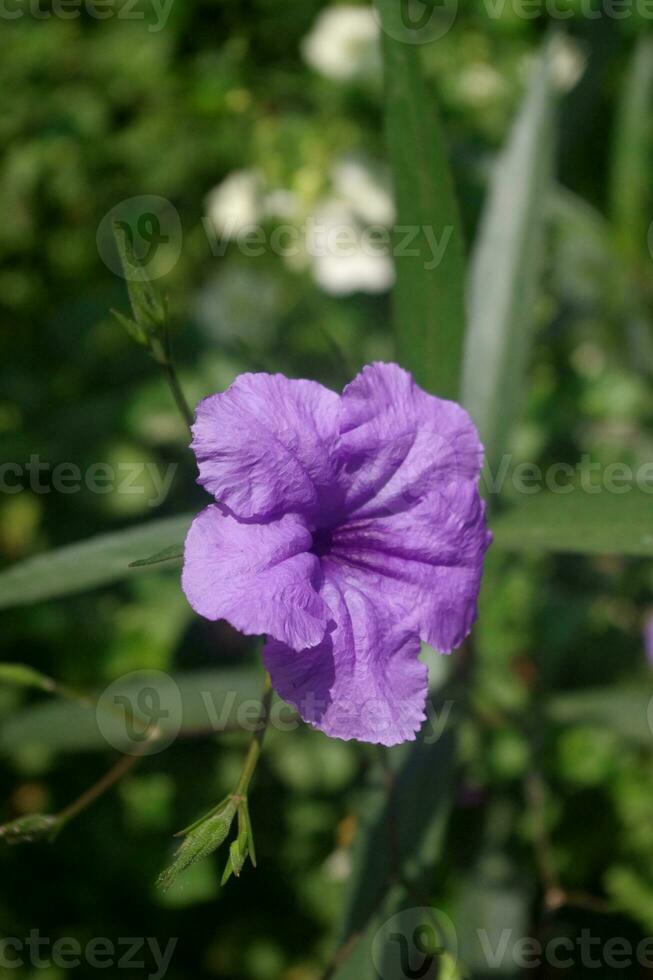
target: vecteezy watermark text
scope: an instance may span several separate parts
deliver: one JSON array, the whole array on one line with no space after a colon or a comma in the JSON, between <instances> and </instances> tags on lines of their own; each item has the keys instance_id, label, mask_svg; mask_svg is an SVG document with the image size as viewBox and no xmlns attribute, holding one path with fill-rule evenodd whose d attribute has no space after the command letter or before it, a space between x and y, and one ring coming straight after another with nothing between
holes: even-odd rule
<instances>
[{"instance_id":1,"label":"vecteezy watermark text","mask_svg":"<svg viewBox=\"0 0 653 980\"><path fill-rule=\"evenodd\" d=\"M489 495L500 494L507 486L518 494L530 496L546 491L560 495L579 493L594 495L605 493L619 495L626 494L634 490L653 495L653 461L633 466L616 460L605 465L591 458L590 454L582 454L575 464L563 461L542 465L527 461L515 462L512 454L504 454L495 468L487 466L481 477L482 488Z\"/></svg>"},{"instance_id":2,"label":"vecteezy watermark text","mask_svg":"<svg viewBox=\"0 0 653 980\"><path fill-rule=\"evenodd\" d=\"M101 495L113 493L144 496L151 507L159 506L167 497L179 465L173 462L163 467L154 462L120 462L114 465L104 462L96 462L83 469L75 463L69 462L51 463L42 459L38 454L32 454L27 462L5 462L0 464L0 494L15 495L26 489L41 496L53 493L72 495L84 489L91 493Z\"/></svg>"},{"instance_id":3,"label":"vecteezy watermark text","mask_svg":"<svg viewBox=\"0 0 653 980\"><path fill-rule=\"evenodd\" d=\"M204 216L202 222L211 252L215 256L223 256L230 244L237 248L244 256L252 258L260 257L269 252L286 259L295 259L305 255L315 258L350 258L360 255L373 258L386 257L400 258L421 257L425 271L432 271L440 265L454 233L454 226L448 225L438 230L429 225L395 225L391 227L381 224L370 224L360 227L346 222L331 224L322 223L314 216L309 216L299 225L287 223L278 224L270 231L262 225L254 224L217 230L211 218Z\"/></svg>"},{"instance_id":4,"label":"vecteezy watermark text","mask_svg":"<svg viewBox=\"0 0 653 980\"><path fill-rule=\"evenodd\" d=\"M644 938L636 946L624 937L603 938L592 934L589 928L583 928L573 940L570 936L556 936L544 942L534 937L515 937L514 930L506 928L494 939L484 928L476 930L477 939L488 966L493 969L505 968L507 963L520 970L537 969L546 964L557 969L566 969L580 965L591 970L606 967L610 969L622 969L631 967L635 963L647 969L653 968L653 937Z\"/></svg>"},{"instance_id":5,"label":"vecteezy watermark text","mask_svg":"<svg viewBox=\"0 0 653 980\"><path fill-rule=\"evenodd\" d=\"M70 20L76 19L83 15L95 20L106 20L114 17L121 20L148 21L146 29L152 33L159 32L166 26L174 0L146 0L145 5L139 0L47 0L0 0L0 20L9 20L13 21L26 17L42 21L53 19ZM149 21L149 11L154 15L153 21ZM147 14L143 7L149 8Z\"/></svg>"},{"instance_id":6,"label":"vecteezy watermark text","mask_svg":"<svg viewBox=\"0 0 653 980\"><path fill-rule=\"evenodd\" d=\"M623 21L632 18L653 20L653 0L482 0L478 5L489 20L518 20L531 21L544 18L554 21L567 21L571 19L596 21L601 19ZM459 11L459 0L396 0L396 8L383 18L376 12L376 17L382 30L396 40L409 44L426 44L439 40L450 32L457 23Z\"/></svg>"},{"instance_id":7,"label":"vecteezy watermark text","mask_svg":"<svg viewBox=\"0 0 653 980\"><path fill-rule=\"evenodd\" d=\"M71 495L83 490L100 495L114 493L146 497L149 507L159 506L168 496L178 469L176 462L162 465L152 461L135 461L114 463L95 462L84 468L73 462L52 463L33 453L26 462L9 461L0 463L0 494L15 495L26 489L40 496L55 493ZM578 494L596 495L604 493L622 495L635 491L653 495L653 461L634 465L616 461L604 465L584 453L575 464L563 461L542 465L528 461L515 461L513 454L504 454L494 467L487 466L480 479L485 495L497 495L507 490L519 495L532 496L545 492L561 495ZM412 485L406 489L412 494Z\"/></svg>"},{"instance_id":8,"label":"vecteezy watermark text","mask_svg":"<svg viewBox=\"0 0 653 980\"><path fill-rule=\"evenodd\" d=\"M104 690L97 701L95 715L99 732L107 743L122 752L140 756L157 754L172 744L182 731L211 734L232 730L255 733L264 725L282 732L293 731L302 725L301 716L317 720L330 704L329 699L313 692L305 692L297 699L297 710L280 700L274 699L266 722L262 721L263 707L260 698L247 698L235 689L217 690L192 684L183 692L174 678L165 672L157 670L136 671L117 679ZM403 714L410 718L412 707L410 702L393 704L392 711L384 701L369 699L364 702L338 701L339 718L365 719L378 730L391 730ZM455 703L449 700L436 704L429 699L426 705L426 718L421 737L426 744L433 744L444 736Z\"/></svg>"},{"instance_id":9,"label":"vecteezy watermark text","mask_svg":"<svg viewBox=\"0 0 653 980\"><path fill-rule=\"evenodd\" d=\"M104 937L96 937L83 944L73 937L61 937L54 940L41 935L38 929L32 929L27 937L0 937L0 967L4 970L18 970L27 966L37 969L73 970L84 964L95 969L126 969L142 971L147 980L163 980L168 970L178 939L170 938L164 948L156 937L127 937L114 940Z\"/></svg>"},{"instance_id":10,"label":"vecteezy watermark text","mask_svg":"<svg viewBox=\"0 0 653 980\"><path fill-rule=\"evenodd\" d=\"M538 970L545 966L560 971L581 967L592 970L624 970L636 965L645 970L653 969L653 937L646 937L636 944L623 937L594 935L589 928L583 928L575 935L554 935L545 940L522 934L508 927L498 930L475 928L468 939L470 953L490 971L507 972ZM458 940L456 927L451 919L439 909L431 907L414 907L401 910L383 923L373 937L370 951L375 966L382 980L410 980L437 977L441 980L451 980L459 975L456 965L458 958Z\"/></svg>"}]
</instances>

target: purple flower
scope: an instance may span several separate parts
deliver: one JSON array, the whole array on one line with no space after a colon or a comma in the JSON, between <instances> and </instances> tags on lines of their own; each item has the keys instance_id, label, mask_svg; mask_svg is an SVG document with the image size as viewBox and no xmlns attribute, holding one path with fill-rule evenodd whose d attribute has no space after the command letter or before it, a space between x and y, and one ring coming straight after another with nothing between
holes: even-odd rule
<instances>
[{"instance_id":1,"label":"purple flower","mask_svg":"<svg viewBox=\"0 0 653 980\"><path fill-rule=\"evenodd\" d=\"M446 653L460 645L474 622L484 554L491 540L477 486L483 450L470 417L459 405L427 395L398 365L377 363L368 366L338 395L314 382L264 374L241 374L226 392L209 397L198 404L192 447L199 463L199 481L218 501L196 516L186 539L183 587L192 608L209 620L225 619L245 634L267 634L263 657L275 688L311 724L334 737L391 745L414 738L424 718L428 670L419 660L420 638Z\"/></svg>"}]
</instances>

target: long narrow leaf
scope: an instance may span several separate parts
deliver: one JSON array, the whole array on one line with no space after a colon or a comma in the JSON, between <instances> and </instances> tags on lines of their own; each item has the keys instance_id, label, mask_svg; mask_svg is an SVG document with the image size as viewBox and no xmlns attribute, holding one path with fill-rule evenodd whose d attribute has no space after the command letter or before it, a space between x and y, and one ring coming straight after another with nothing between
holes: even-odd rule
<instances>
[{"instance_id":1,"label":"long narrow leaf","mask_svg":"<svg viewBox=\"0 0 653 980\"><path fill-rule=\"evenodd\" d=\"M191 520L190 514L179 517L163 519L110 534L100 536L38 556L17 564L0 573L0 608L27 604L81 592L125 578L141 574L149 569L131 569L129 564L184 539Z\"/></svg>"},{"instance_id":2,"label":"long narrow leaf","mask_svg":"<svg viewBox=\"0 0 653 980\"><path fill-rule=\"evenodd\" d=\"M166 745L178 735L199 732L219 732L238 723L242 704L260 697L261 678L259 670L244 668L206 671L169 676L157 671L133 675L115 683L94 703L87 704L62 700L48 701L15 711L3 720L0 726L0 755L10 755L19 750L45 748L51 752L72 752L114 749L131 751L141 743L134 741L134 731L147 729L148 723L156 724ZM132 713L135 719L134 726L129 726Z\"/></svg>"},{"instance_id":3,"label":"long narrow leaf","mask_svg":"<svg viewBox=\"0 0 653 980\"><path fill-rule=\"evenodd\" d=\"M468 300L469 327L466 339L463 381L463 401L478 426L490 465L495 465L504 447L518 409L533 328L533 312L539 276L547 198L552 176L554 93L550 67L550 54L547 46L542 55L507 145L494 172L471 263Z\"/></svg>"},{"instance_id":4,"label":"long narrow leaf","mask_svg":"<svg viewBox=\"0 0 653 980\"><path fill-rule=\"evenodd\" d=\"M394 325L399 359L425 388L442 397L458 398L465 319L463 237L443 136L432 93L427 88L420 63L420 45L401 42L401 5L395 0L376 0L382 28L386 97L386 125L390 161L393 171L397 216L394 247L397 280L394 298Z\"/></svg>"},{"instance_id":5,"label":"long narrow leaf","mask_svg":"<svg viewBox=\"0 0 653 980\"><path fill-rule=\"evenodd\" d=\"M370 946L377 930L383 921L406 906L416 905L406 890L406 881L419 890L438 859L451 804L456 751L456 719L452 714L442 736L430 745L423 734L415 745L392 750L388 755L390 765L397 772L391 794L379 774L363 803L356 859L356 867L340 937L343 947L359 938L354 953L335 974L338 980L373 980L376 976Z\"/></svg>"},{"instance_id":6,"label":"long narrow leaf","mask_svg":"<svg viewBox=\"0 0 653 980\"><path fill-rule=\"evenodd\" d=\"M529 497L495 518L493 528L495 546L513 551L532 550L567 553L592 554L618 554L636 556L653 556L653 495L632 488L626 493L609 493L605 490L598 494L589 494L577 489L569 494L542 493L536 497Z\"/></svg>"},{"instance_id":7,"label":"long narrow leaf","mask_svg":"<svg viewBox=\"0 0 653 980\"><path fill-rule=\"evenodd\" d=\"M547 703L546 714L554 723L571 726L588 725L611 731L623 738L650 747L653 728L653 700L649 689L622 687L624 688L607 687L567 692L555 695Z\"/></svg>"},{"instance_id":8,"label":"long narrow leaf","mask_svg":"<svg viewBox=\"0 0 653 980\"><path fill-rule=\"evenodd\" d=\"M653 163L651 125L653 109L653 38L644 35L637 45L625 82L620 104L616 116L617 125L613 150L610 209L619 242L627 255L636 259L645 253L648 226L650 222L653 199L651 188L651 167Z\"/></svg>"}]
</instances>

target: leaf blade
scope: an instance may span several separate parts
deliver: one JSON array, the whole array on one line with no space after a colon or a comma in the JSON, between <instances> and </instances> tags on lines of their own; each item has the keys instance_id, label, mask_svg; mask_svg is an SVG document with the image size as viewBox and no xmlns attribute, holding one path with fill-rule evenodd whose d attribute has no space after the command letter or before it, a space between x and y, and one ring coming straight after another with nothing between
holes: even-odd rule
<instances>
[{"instance_id":1,"label":"leaf blade","mask_svg":"<svg viewBox=\"0 0 653 980\"><path fill-rule=\"evenodd\" d=\"M394 326L399 360L424 388L442 397L457 398L459 394L465 315L463 234L441 126L421 68L420 47L397 40L401 35L401 25L396 22L400 12L396 0L375 0L381 23L386 95L386 126L389 155L393 173L397 211L394 247L396 278L394 297ZM405 242L414 235L408 249Z\"/></svg>"},{"instance_id":2,"label":"leaf blade","mask_svg":"<svg viewBox=\"0 0 653 980\"><path fill-rule=\"evenodd\" d=\"M616 117L617 125L613 147L610 186L610 213L616 229L618 242L627 256L636 260L642 258L646 251L647 230L650 219L651 190L650 179L652 139L650 129L650 118L653 107L653 38L642 36L635 49L624 85Z\"/></svg>"},{"instance_id":3,"label":"leaf blade","mask_svg":"<svg viewBox=\"0 0 653 980\"><path fill-rule=\"evenodd\" d=\"M179 517L167 518L97 537L25 560L0 573L0 609L56 598L89 590L139 573L129 568L130 562L165 545L171 540L183 538L192 520L191 514Z\"/></svg>"},{"instance_id":4,"label":"leaf blade","mask_svg":"<svg viewBox=\"0 0 653 980\"><path fill-rule=\"evenodd\" d=\"M128 568L140 568L163 563L183 558L183 545L172 545L167 547L147 558L130 562Z\"/></svg>"},{"instance_id":5,"label":"leaf blade","mask_svg":"<svg viewBox=\"0 0 653 980\"><path fill-rule=\"evenodd\" d=\"M138 707L139 693L146 687L166 710L156 721L164 741L180 734L191 734L196 731L222 731L233 726L243 703L260 698L260 672L254 668L199 671L168 676L159 672L144 672L135 677L129 676L111 687L112 700L101 698L96 705L60 700L32 705L15 711L3 718L0 728L0 755L7 756L26 747L45 748L54 752L74 752L101 751L110 748L126 752L134 749L133 737L128 726L128 717L119 705L124 704Z\"/></svg>"},{"instance_id":6,"label":"leaf blade","mask_svg":"<svg viewBox=\"0 0 653 980\"><path fill-rule=\"evenodd\" d=\"M576 489L572 493L563 495L546 492L513 506L493 520L494 547L515 551L541 551L586 554L615 554L646 557L653 556L653 495L631 489L624 504L624 495L607 493L589 494Z\"/></svg>"},{"instance_id":7,"label":"leaf blade","mask_svg":"<svg viewBox=\"0 0 653 980\"><path fill-rule=\"evenodd\" d=\"M468 295L469 325L465 343L462 392L463 402L478 427L489 464L494 467L503 449L517 413L532 331L532 310L538 282L549 184L552 180L554 89L550 65L550 48L546 46L505 148L492 177L488 197L471 259Z\"/></svg>"},{"instance_id":8,"label":"leaf blade","mask_svg":"<svg viewBox=\"0 0 653 980\"><path fill-rule=\"evenodd\" d=\"M401 746L388 752L387 757L396 774L392 797L388 797L386 788L378 784L372 786L362 808L364 816L356 850L356 870L341 929L342 949L350 941L355 943L353 953L333 975L339 980L372 980L376 977L371 950L375 934L381 923L405 904L416 904L404 883L408 881L419 888L438 858L443 842L451 805L457 753L457 717L452 714L442 735L430 745L423 734L415 744Z\"/></svg>"}]
</instances>

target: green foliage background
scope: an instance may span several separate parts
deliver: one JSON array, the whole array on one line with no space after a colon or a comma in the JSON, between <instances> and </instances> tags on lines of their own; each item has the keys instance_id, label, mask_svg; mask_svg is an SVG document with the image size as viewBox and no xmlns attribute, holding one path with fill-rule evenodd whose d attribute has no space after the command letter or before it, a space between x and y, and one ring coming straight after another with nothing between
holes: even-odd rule
<instances>
[{"instance_id":1,"label":"green foliage background","mask_svg":"<svg viewBox=\"0 0 653 980\"><path fill-rule=\"evenodd\" d=\"M384 90L379 73L345 83L322 77L305 64L299 47L324 5L313 0L177 1L163 30L153 32L151 10L143 3L144 20L24 17L2 23L0 162L0 433L3 459L24 464L35 453L45 462L179 464L171 492L159 508L148 507L149 494L0 493L0 550L5 567L80 539L203 507L185 432L154 365L120 329L108 311L127 308L126 290L97 255L96 232L102 217L119 201L140 194L161 195L177 207L184 231L182 257L163 281L171 306L180 374L191 401L225 386L242 369L280 370L338 387L367 360L395 356L390 296L330 297L276 256L212 255L201 222L207 193L232 170L256 166L273 186L291 187L309 208L327 188L330 167L346 153L410 168L410 145L384 138ZM493 509L497 543L490 553L454 763L439 750L420 762L421 784L406 783L438 825L439 841L419 872L421 893L455 921L461 945L460 976L485 976L471 932L497 923L524 935L575 935L583 928L636 942L653 931L653 775L647 705L652 683L641 631L651 601L653 498L615 497L569 511L565 500L520 499L509 482ZM172 834L220 799L236 779L247 739L242 733L182 738L134 771L52 843L0 849L0 935L26 937L33 928L50 937L179 937L168 977L307 980L321 976L343 932L343 907L363 908L375 872L356 851L356 830L374 820L383 781L378 752L301 728L291 734L271 730L250 801L260 866L221 890L214 858L194 867L181 886L165 896L153 884L172 852ZM490 323L491 332L527 325L531 343L505 363L480 424L514 462L626 463L634 468L653 459L652 257L649 248L652 113L650 23L641 18L590 20L579 11L564 25L588 60L581 81L558 101L554 185L530 194L546 229L540 267L522 309ZM256 668L254 648L229 628L196 620L185 605L174 569L128 578L90 592L3 610L2 661L25 663L74 688L98 692L125 673L145 667L172 672ZM468 255L482 238L490 163L507 142L549 25L546 18L488 17L483 5L467 0L446 37L409 50L427 117L433 112L432 170L450 160ZM47 696L0 684L0 821L64 807L110 765L116 754L93 746L61 747L71 719L57 714L45 738L15 726ZM436 393L452 387L450 363L439 387L438 336L417 337L421 322L437 332L438 275L417 295L413 268L401 272L394 314L402 357ZM557 880L569 891L604 902L545 909L540 824L544 825ZM451 209L445 181L416 203L407 170L394 173L409 207ZM440 664L435 686L446 699L457 657ZM467 361L464 388L471 399L483 379ZM446 822L433 788L451 778ZM510 283L518 292L535 267L516 264ZM363 940L355 977L374 976ZM197 312L207 295L216 308L213 330ZM456 298L446 294L447 330L455 331ZM493 85L479 93L469 79L490 71ZM533 785L545 789L542 806L533 805ZM33 973L59 980L55 968Z\"/></svg>"}]
</instances>

